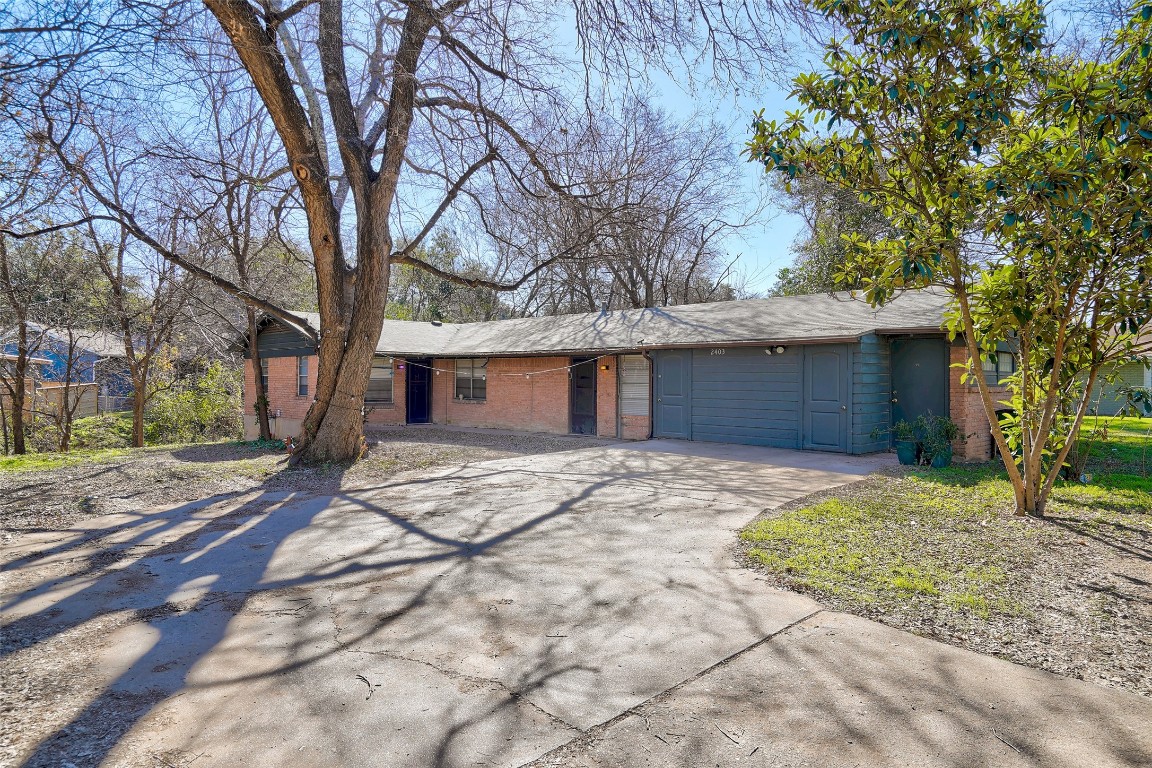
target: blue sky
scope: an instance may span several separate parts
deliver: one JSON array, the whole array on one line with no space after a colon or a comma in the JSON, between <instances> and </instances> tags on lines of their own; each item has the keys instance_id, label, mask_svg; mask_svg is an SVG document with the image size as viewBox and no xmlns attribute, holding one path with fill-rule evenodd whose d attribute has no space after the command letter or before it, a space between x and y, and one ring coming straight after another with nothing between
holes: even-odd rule
<instances>
[{"instance_id":1,"label":"blue sky","mask_svg":"<svg viewBox=\"0 0 1152 768\"><path fill-rule=\"evenodd\" d=\"M762 89L760 94L745 96L688 93L676 83L662 76L655 85L659 103L670 112L684 118L691 117L694 113L711 118L728 128L729 138L735 150L740 152L751 135L750 125L754 111L764 108L765 118L782 118L786 109L797 107L788 104L787 91L770 85ZM728 243L732 256L739 254L738 268L749 280L748 289L763 293L774 283L777 271L792 261L790 247L803 225L800 219L781 210L769 196L769 205L760 218L759 224L748 228L741 239L734 238ZM749 191L754 192L765 185L765 175L761 166L741 161L743 177Z\"/></svg>"}]
</instances>

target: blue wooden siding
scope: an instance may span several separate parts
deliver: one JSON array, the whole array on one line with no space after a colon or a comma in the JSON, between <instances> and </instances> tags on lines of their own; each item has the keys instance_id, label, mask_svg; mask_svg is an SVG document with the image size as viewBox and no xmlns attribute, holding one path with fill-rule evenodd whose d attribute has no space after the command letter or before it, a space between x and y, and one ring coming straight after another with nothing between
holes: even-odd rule
<instances>
[{"instance_id":1,"label":"blue wooden siding","mask_svg":"<svg viewBox=\"0 0 1152 768\"><path fill-rule=\"evenodd\" d=\"M262 358L311 356L316 354L316 348L312 341L299 332L280 325L271 325L261 330L258 336L258 347ZM245 357L249 357L246 351Z\"/></svg>"},{"instance_id":2,"label":"blue wooden siding","mask_svg":"<svg viewBox=\"0 0 1152 768\"><path fill-rule=\"evenodd\" d=\"M874 334L867 334L854 346L851 365L852 399L849 444L851 453L859 454L888 450L889 440L886 431L890 423L891 376L889 344ZM873 438L873 432L878 430L881 434Z\"/></svg>"},{"instance_id":3,"label":"blue wooden siding","mask_svg":"<svg viewBox=\"0 0 1152 768\"><path fill-rule=\"evenodd\" d=\"M41 368L44 380L57 382L64 381L68 368L68 357L67 344L53 339L48 339L30 356L51 361ZM71 380L76 383L93 383L95 379L95 366L101 358L91 352L82 352L72 362ZM8 343L3 348L6 355L16 355L18 351L17 343Z\"/></svg>"},{"instance_id":4,"label":"blue wooden siding","mask_svg":"<svg viewBox=\"0 0 1152 768\"><path fill-rule=\"evenodd\" d=\"M714 354L708 349L692 350L692 439L789 448L799 448L801 443L801 347L789 347L784 354L767 355L764 347L726 348L722 354Z\"/></svg>"}]
</instances>

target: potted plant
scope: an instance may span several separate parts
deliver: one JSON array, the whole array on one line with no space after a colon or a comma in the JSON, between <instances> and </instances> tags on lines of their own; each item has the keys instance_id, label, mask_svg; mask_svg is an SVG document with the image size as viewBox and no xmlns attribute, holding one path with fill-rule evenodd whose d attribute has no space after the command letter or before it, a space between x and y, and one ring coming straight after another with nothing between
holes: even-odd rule
<instances>
[{"instance_id":1,"label":"potted plant","mask_svg":"<svg viewBox=\"0 0 1152 768\"><path fill-rule=\"evenodd\" d=\"M916 465L919 459L920 447L915 426L905 420L901 420L892 426L893 442L900 465Z\"/></svg>"},{"instance_id":2,"label":"potted plant","mask_svg":"<svg viewBox=\"0 0 1152 768\"><path fill-rule=\"evenodd\" d=\"M934 468L944 468L951 464L953 453L953 443L960 435L959 427L950 418L941 416L931 416L926 419L927 425L922 438L922 461L930 465Z\"/></svg>"}]
</instances>

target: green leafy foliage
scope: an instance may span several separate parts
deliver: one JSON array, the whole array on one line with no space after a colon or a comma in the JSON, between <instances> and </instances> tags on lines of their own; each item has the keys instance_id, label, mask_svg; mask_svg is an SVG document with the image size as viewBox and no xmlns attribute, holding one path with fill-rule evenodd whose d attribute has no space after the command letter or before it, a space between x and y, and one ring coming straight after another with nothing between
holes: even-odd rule
<instances>
[{"instance_id":1,"label":"green leafy foliage","mask_svg":"<svg viewBox=\"0 0 1152 768\"><path fill-rule=\"evenodd\" d=\"M411 265L393 266L386 316L391 319L419 321L470 322L498 319L504 309L495 291L487 288L474 288L441 277L430 271ZM462 254L459 243L450 233L442 231L435 234L429 243L416 249L413 256L434 269L468 278L491 279L491 275L479 261L470 260Z\"/></svg>"},{"instance_id":2,"label":"green leafy foliage","mask_svg":"<svg viewBox=\"0 0 1152 768\"><path fill-rule=\"evenodd\" d=\"M801 217L805 223L805 228L792 245L793 263L779 271L770 293L781 296L827 293L860 288L860 282L846 275L845 269L849 259L850 238L856 237L872 241L891 235L891 226L881 213L873 206L861 201L855 193L826 182L816 176L800 176L786 186L777 178L775 184L784 200L786 210Z\"/></svg>"},{"instance_id":3,"label":"green leafy foliage","mask_svg":"<svg viewBox=\"0 0 1152 768\"><path fill-rule=\"evenodd\" d=\"M172 387L153 396L146 415L146 439L152 444L206 441L239 437L242 431L240 395L241 385L241 374L217 361L209 364L202 374L174 383Z\"/></svg>"},{"instance_id":4,"label":"green leafy foliage","mask_svg":"<svg viewBox=\"0 0 1152 768\"><path fill-rule=\"evenodd\" d=\"M131 446L132 434L132 421L130 413L108 413L79 419L74 422L72 438L74 447L84 449L113 448L126 448Z\"/></svg>"},{"instance_id":5,"label":"green leafy foliage","mask_svg":"<svg viewBox=\"0 0 1152 768\"><path fill-rule=\"evenodd\" d=\"M1152 61L1142 51L1152 50L1152 24L1141 9L1107 49L1111 57L1099 62L1049 56L1043 6L1034 0L950 0L937 4L820 0L815 5L847 34L826 46L823 70L798 76L791 96L802 106L778 122L757 114L748 154L791 188L809 175L854 194L883 214L893 229L888 237L844 234L848 252L840 280L859 285L867 300L880 305L907 288L941 287L954 298L946 329L966 342L972 371L979 372L981 359L1007 344L1018 360L1018 373L1008 381L1013 420L993 427L1021 512L1042 512L1098 376L1137 351L1140 329L1152 322L1152 221L1144 211L1152 210ZM979 388L989 421L1003 407L980 375L966 374Z\"/></svg>"}]
</instances>

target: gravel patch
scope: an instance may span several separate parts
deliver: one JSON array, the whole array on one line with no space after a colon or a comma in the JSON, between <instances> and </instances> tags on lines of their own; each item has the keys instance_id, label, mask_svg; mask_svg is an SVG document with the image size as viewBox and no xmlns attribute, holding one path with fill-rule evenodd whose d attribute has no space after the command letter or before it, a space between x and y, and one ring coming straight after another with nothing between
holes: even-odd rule
<instances>
[{"instance_id":1,"label":"gravel patch","mask_svg":"<svg viewBox=\"0 0 1152 768\"><path fill-rule=\"evenodd\" d=\"M288 468L285 453L244 443L221 443L163 448L147 448L121 455L36 471L0 470L0 541L6 542L21 533L61 530L86 517L155 508L220 495L237 495L255 490L279 490L321 494L371 486L403 472L526 455L571 450L607 444L602 438L429 427L416 427L374 430L368 433L369 455L349 468L333 466Z\"/></svg>"}]
</instances>

